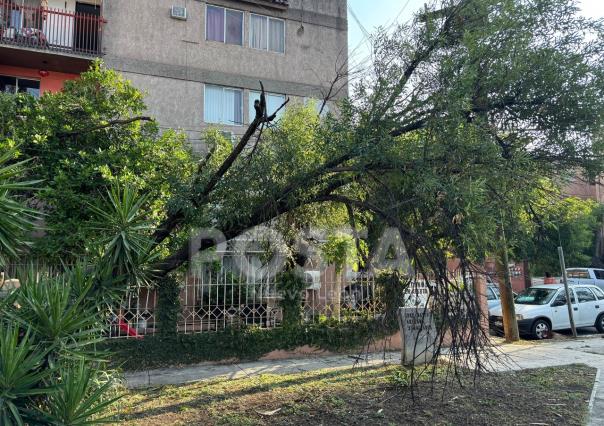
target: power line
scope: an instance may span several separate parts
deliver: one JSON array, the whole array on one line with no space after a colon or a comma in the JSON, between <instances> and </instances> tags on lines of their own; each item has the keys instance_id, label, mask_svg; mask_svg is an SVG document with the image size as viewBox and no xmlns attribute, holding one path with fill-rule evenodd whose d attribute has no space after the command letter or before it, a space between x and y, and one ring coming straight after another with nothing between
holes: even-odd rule
<instances>
[{"instance_id":1,"label":"power line","mask_svg":"<svg viewBox=\"0 0 604 426\"><path fill-rule=\"evenodd\" d=\"M405 4L404 4L402 8L396 16L389 26L389 28L396 24L396 23L407 7L409 5L410 1L411 0L407 0Z\"/></svg>"},{"instance_id":2,"label":"power line","mask_svg":"<svg viewBox=\"0 0 604 426\"><path fill-rule=\"evenodd\" d=\"M370 53L357 62L359 67L362 67L362 64L365 63L371 59L373 55L372 36L366 29L360 21L360 19L349 4L349 10L351 15L363 33L363 37L360 41L355 48L349 51L349 56L352 57L366 40L370 42L369 45ZM391 22L387 23L384 28L385 31L389 31L397 24L398 20L402 15L410 4L411 0L406 0L403 6Z\"/></svg>"},{"instance_id":3,"label":"power line","mask_svg":"<svg viewBox=\"0 0 604 426\"><path fill-rule=\"evenodd\" d=\"M371 34L367 31L359 19L354 11L351 6L349 6L349 10L351 15L361 30L365 38L369 39L371 38Z\"/></svg>"}]
</instances>

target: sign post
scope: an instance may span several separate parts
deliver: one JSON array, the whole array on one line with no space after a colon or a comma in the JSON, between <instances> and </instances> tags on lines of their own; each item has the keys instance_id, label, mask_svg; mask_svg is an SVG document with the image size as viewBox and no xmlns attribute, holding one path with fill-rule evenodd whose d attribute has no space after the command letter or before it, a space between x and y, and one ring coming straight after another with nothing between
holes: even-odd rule
<instances>
[{"instance_id":1,"label":"sign post","mask_svg":"<svg viewBox=\"0 0 604 426\"><path fill-rule=\"evenodd\" d=\"M562 278L565 290L568 312L572 332L574 338L577 338L577 333L574 320L572 304L572 300L570 296L570 292L568 284L567 274L565 265L565 261L564 257L563 248L559 245L558 250L559 258L562 271Z\"/></svg>"}]
</instances>

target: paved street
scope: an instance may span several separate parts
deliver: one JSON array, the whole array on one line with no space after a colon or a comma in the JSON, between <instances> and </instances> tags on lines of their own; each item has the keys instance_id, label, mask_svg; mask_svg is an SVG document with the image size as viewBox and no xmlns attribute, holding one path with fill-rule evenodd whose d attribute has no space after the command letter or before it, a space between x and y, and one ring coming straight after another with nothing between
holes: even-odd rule
<instances>
[{"instance_id":1,"label":"paved street","mask_svg":"<svg viewBox=\"0 0 604 426\"><path fill-rule=\"evenodd\" d=\"M182 368L153 370L126 374L127 386L132 388L158 385L179 384L222 377L227 378L240 378L269 373L276 374L286 374L330 368L350 368L356 361L359 366L379 365L383 363L400 363L400 352L390 352L385 354L381 353L370 354L362 359L347 355L342 355L273 361L262 361L223 365L209 364L200 364ZM542 342L524 341L517 344L497 344L497 349L501 351L502 355L494 367L500 371L515 370L581 363L604 371L604 339L599 335L583 334L576 341L562 335L552 340ZM604 386L598 386L597 382L593 398L590 402L591 412L590 425L604 425Z\"/></svg>"}]
</instances>

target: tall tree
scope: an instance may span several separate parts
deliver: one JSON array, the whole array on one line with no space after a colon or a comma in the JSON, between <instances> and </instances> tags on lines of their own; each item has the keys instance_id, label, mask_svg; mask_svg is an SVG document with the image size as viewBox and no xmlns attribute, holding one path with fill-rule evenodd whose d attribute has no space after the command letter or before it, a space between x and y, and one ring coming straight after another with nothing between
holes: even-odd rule
<instances>
[{"instance_id":1,"label":"tall tree","mask_svg":"<svg viewBox=\"0 0 604 426\"><path fill-rule=\"evenodd\" d=\"M353 100L341 104L339 117L305 124L311 136L301 149L278 128L266 130L259 140L251 137L266 120L267 113L261 111L226 161L192 192L190 201L196 210L211 211L216 204L223 206L213 221L229 238L301 206L319 202L336 202L375 212L400 227L412 247L444 238L448 247L456 247L458 256L478 258L492 251L498 212L526 202L528 190L537 186L542 176L555 177L581 167L591 176L602 170L601 141L595 137L601 126L603 104L602 23L581 17L573 0L541 1L466 0L445 2L442 14L422 13L410 26L403 26L393 34L379 34L375 40L375 62L372 72L356 84ZM185 245L157 265L166 272L186 263L190 250ZM168 216L157 239L158 243L187 222L179 212ZM236 203L236 210L229 210L229 194L241 195L242 191L250 197L246 207ZM482 25L467 25L478 9ZM197 249L206 249L213 244L205 240Z\"/></svg>"}]
</instances>

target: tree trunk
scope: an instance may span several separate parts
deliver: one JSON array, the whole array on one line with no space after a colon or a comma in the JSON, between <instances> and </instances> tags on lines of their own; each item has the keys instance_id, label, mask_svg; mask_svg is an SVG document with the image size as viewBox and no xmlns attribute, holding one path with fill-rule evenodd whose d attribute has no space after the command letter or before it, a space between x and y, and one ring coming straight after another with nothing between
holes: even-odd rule
<instances>
[{"instance_id":1,"label":"tree trunk","mask_svg":"<svg viewBox=\"0 0 604 426\"><path fill-rule=\"evenodd\" d=\"M341 318L341 295L343 287L342 282L345 281L345 274L344 269L340 272L336 272L335 280L333 290L334 293L332 299L333 308L332 312L332 316L339 321Z\"/></svg>"},{"instance_id":2,"label":"tree trunk","mask_svg":"<svg viewBox=\"0 0 604 426\"><path fill-rule=\"evenodd\" d=\"M531 275L530 264L528 260L524 260L523 263L523 269L524 285L524 289L531 287L532 283L531 279Z\"/></svg>"},{"instance_id":3,"label":"tree trunk","mask_svg":"<svg viewBox=\"0 0 604 426\"><path fill-rule=\"evenodd\" d=\"M499 238L500 248L497 253L496 260L496 266L499 283L501 303L503 319L504 330L506 341L510 342L519 341L519 335L518 324L516 318L514 300L509 271L509 264L507 244L503 225L499 226Z\"/></svg>"},{"instance_id":4,"label":"tree trunk","mask_svg":"<svg viewBox=\"0 0 604 426\"><path fill-rule=\"evenodd\" d=\"M473 281L474 292L476 304L476 311L480 316L480 327L488 333L489 327L488 308L486 275L484 270L474 272Z\"/></svg>"}]
</instances>

